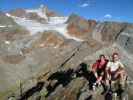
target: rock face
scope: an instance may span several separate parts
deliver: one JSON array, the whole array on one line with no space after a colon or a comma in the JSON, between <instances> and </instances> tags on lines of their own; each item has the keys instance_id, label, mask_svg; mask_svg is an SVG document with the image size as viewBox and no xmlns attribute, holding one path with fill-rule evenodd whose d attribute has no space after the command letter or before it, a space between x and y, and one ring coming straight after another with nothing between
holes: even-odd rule
<instances>
[{"instance_id":1,"label":"rock face","mask_svg":"<svg viewBox=\"0 0 133 100\"><path fill-rule=\"evenodd\" d=\"M93 97L88 88L88 82L85 77L80 77L76 78L72 75L70 76L70 80L68 80L69 74L65 75L64 81L60 78L63 75L57 75L54 79L50 81L48 80L54 73L59 72L67 73L68 71L77 70L82 62L88 63L88 70L100 54L104 54L110 57L113 52L119 52L122 60L126 66L129 75L132 80L133 78L132 71L133 73L132 65L133 55L133 24L126 23L112 22L97 22L93 20L87 20L74 14L69 17L66 23L58 23L55 27L52 23L48 24L45 23L45 19L41 17L36 13L31 12L26 13L25 10L19 9L10 13L15 16L20 18L25 17L30 19L38 21L39 25L44 21L45 25L43 24L41 28L44 27L44 31L38 32L40 31L36 30L38 33L34 35L29 35L28 30L15 22L14 19L1 12L0 13L0 99L4 100L5 99L10 96L15 95L15 98L21 98L25 96L30 100L36 100L37 98L49 100L83 100L88 98L93 98L93 100L99 100L99 98L102 98L97 92ZM50 17L57 16L53 12L48 11L46 15ZM46 26L48 26L51 25L51 29L45 30ZM64 25L68 25L66 29L60 27ZM47 88L51 93L47 96ZM82 39L82 41L78 41L77 39ZM56 30L52 29L53 25ZM49 83L53 88L49 87ZM130 93L131 99L133 95ZM60 82L62 84L56 84ZM132 91L132 86L131 89L129 92Z\"/></svg>"},{"instance_id":2,"label":"rock face","mask_svg":"<svg viewBox=\"0 0 133 100\"><path fill-rule=\"evenodd\" d=\"M46 7L45 10L46 8L46 15L49 17L56 17L60 15L55 12L50 10Z\"/></svg>"},{"instance_id":3,"label":"rock face","mask_svg":"<svg viewBox=\"0 0 133 100\"><path fill-rule=\"evenodd\" d=\"M64 41L65 41L63 36L60 36L58 35L59 33L55 31L51 32L53 31L49 32L51 31L45 31L47 32L43 32L43 34L41 38L39 39L41 40L38 40L40 48L41 47L53 47L57 48L61 46L62 44L63 46Z\"/></svg>"},{"instance_id":4,"label":"rock face","mask_svg":"<svg viewBox=\"0 0 133 100\"><path fill-rule=\"evenodd\" d=\"M68 33L72 35L73 36L83 39L85 39L91 37L93 29L94 29L96 25L96 21L92 20L87 20L80 17L74 14L72 14L69 18L67 22L68 24L68 28L67 26L68 32Z\"/></svg>"},{"instance_id":5,"label":"rock face","mask_svg":"<svg viewBox=\"0 0 133 100\"><path fill-rule=\"evenodd\" d=\"M133 31L133 25L131 24L127 24L126 28L124 29L126 30L123 30L117 40L121 47L122 47L128 52L132 54L133 52L133 33L132 35Z\"/></svg>"},{"instance_id":6,"label":"rock face","mask_svg":"<svg viewBox=\"0 0 133 100\"><path fill-rule=\"evenodd\" d=\"M38 15L38 13L33 11L29 12L28 12L24 9L15 9L17 10L13 10L8 13L9 14L12 16L21 18L25 18L30 20L34 20L39 22L42 23L46 23L46 19L41 17L41 16Z\"/></svg>"},{"instance_id":7,"label":"rock face","mask_svg":"<svg viewBox=\"0 0 133 100\"><path fill-rule=\"evenodd\" d=\"M97 24L97 25L94 30L93 34L95 34L95 37L93 38L97 38L97 36L101 37L100 41L105 42L114 42L116 40L120 33L124 31L126 27L126 23L111 22L104 22Z\"/></svg>"},{"instance_id":8,"label":"rock face","mask_svg":"<svg viewBox=\"0 0 133 100\"><path fill-rule=\"evenodd\" d=\"M30 33L24 28L23 28L16 23L13 19L7 16L3 13L1 13L0 16L0 27L1 25L0 30L0 39L3 40L13 40L13 39L21 37Z\"/></svg>"},{"instance_id":9,"label":"rock face","mask_svg":"<svg viewBox=\"0 0 133 100\"><path fill-rule=\"evenodd\" d=\"M17 10L13 10L9 12L11 15L18 17L25 17L26 15L26 11L23 9L15 9Z\"/></svg>"},{"instance_id":10,"label":"rock face","mask_svg":"<svg viewBox=\"0 0 133 100\"><path fill-rule=\"evenodd\" d=\"M15 25L16 23L12 20L14 19L7 17L9 16L4 15L6 14L2 12L0 12L0 25Z\"/></svg>"}]
</instances>

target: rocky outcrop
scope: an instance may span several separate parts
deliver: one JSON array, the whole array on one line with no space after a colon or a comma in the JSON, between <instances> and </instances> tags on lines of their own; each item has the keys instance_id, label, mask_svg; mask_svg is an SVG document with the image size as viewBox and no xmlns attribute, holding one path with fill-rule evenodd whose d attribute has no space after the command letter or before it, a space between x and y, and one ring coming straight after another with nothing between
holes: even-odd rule
<instances>
[{"instance_id":1,"label":"rocky outcrop","mask_svg":"<svg viewBox=\"0 0 133 100\"><path fill-rule=\"evenodd\" d=\"M33 12L29 12L31 13L27 13L25 18L32 20L34 20L41 23L46 23L46 19L40 17L37 13Z\"/></svg>"},{"instance_id":2,"label":"rocky outcrop","mask_svg":"<svg viewBox=\"0 0 133 100\"><path fill-rule=\"evenodd\" d=\"M87 20L80 17L74 14L72 14L68 19L67 24L68 22L68 28L67 26L68 32L69 34L73 36L77 37L81 39L89 39L87 38L91 37L93 29L94 29L96 25L96 21L94 20Z\"/></svg>"},{"instance_id":3,"label":"rocky outcrop","mask_svg":"<svg viewBox=\"0 0 133 100\"><path fill-rule=\"evenodd\" d=\"M127 25L126 23L112 22L100 22L102 23L98 23L93 32L93 38L95 38L97 40L104 42L112 43L112 42L116 41L116 40L121 33L122 32L124 31Z\"/></svg>"},{"instance_id":4,"label":"rocky outcrop","mask_svg":"<svg viewBox=\"0 0 133 100\"><path fill-rule=\"evenodd\" d=\"M75 79L70 82L69 85L64 88L58 87L55 91L55 92L51 94L52 95L48 97L47 100L55 99L62 100L77 100L78 98L78 94L80 91L80 90L84 85L86 81L82 78L77 78L79 79Z\"/></svg>"},{"instance_id":5,"label":"rocky outcrop","mask_svg":"<svg viewBox=\"0 0 133 100\"><path fill-rule=\"evenodd\" d=\"M4 63L6 63L17 64L21 62L25 57L21 55L8 55L4 57L3 58Z\"/></svg>"},{"instance_id":6,"label":"rocky outcrop","mask_svg":"<svg viewBox=\"0 0 133 100\"><path fill-rule=\"evenodd\" d=\"M3 40L13 40L21 37L25 35L28 35L30 33L24 28L23 28L16 23L13 19L9 17L4 14L1 13L0 16L0 26L3 26L1 27L0 28L0 39Z\"/></svg>"},{"instance_id":7,"label":"rocky outcrop","mask_svg":"<svg viewBox=\"0 0 133 100\"><path fill-rule=\"evenodd\" d=\"M59 33L55 31L45 31L47 32L43 32L41 38L35 43L37 46L37 43L39 47L52 47L59 48L62 44L63 46L63 44L65 40L63 36L59 35Z\"/></svg>"},{"instance_id":8,"label":"rocky outcrop","mask_svg":"<svg viewBox=\"0 0 133 100\"><path fill-rule=\"evenodd\" d=\"M11 18L7 16L6 15L5 13L1 12L0 13L0 25L4 25L2 26L6 25L5 26L11 27L11 25L16 25L15 21Z\"/></svg>"},{"instance_id":9,"label":"rocky outcrop","mask_svg":"<svg viewBox=\"0 0 133 100\"><path fill-rule=\"evenodd\" d=\"M124 29L118 37L117 40L118 44L122 47L128 52L132 54L133 52L133 25L131 24L127 24L127 28L126 26L125 31Z\"/></svg>"},{"instance_id":10,"label":"rocky outcrop","mask_svg":"<svg viewBox=\"0 0 133 100\"><path fill-rule=\"evenodd\" d=\"M16 9L9 12L9 13L14 16L19 17L25 18L24 17L26 16L26 12L25 9Z\"/></svg>"},{"instance_id":11,"label":"rocky outcrop","mask_svg":"<svg viewBox=\"0 0 133 100\"><path fill-rule=\"evenodd\" d=\"M43 18L36 13L38 12L27 12L26 10L22 9L15 9L17 10L13 10L9 12L9 14L15 17L23 18L31 20L34 20L41 23L46 23L46 19L44 18Z\"/></svg>"},{"instance_id":12,"label":"rocky outcrop","mask_svg":"<svg viewBox=\"0 0 133 100\"><path fill-rule=\"evenodd\" d=\"M48 18L49 17L56 17L60 15L58 14L54 11L50 10L46 5L45 8L45 12Z\"/></svg>"}]
</instances>

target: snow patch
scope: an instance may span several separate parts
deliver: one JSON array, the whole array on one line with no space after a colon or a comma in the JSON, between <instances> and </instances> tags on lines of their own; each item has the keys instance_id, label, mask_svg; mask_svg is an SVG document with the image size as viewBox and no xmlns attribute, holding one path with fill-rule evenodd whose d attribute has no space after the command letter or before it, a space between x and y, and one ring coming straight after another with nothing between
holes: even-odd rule
<instances>
[{"instance_id":1,"label":"snow patch","mask_svg":"<svg viewBox=\"0 0 133 100\"><path fill-rule=\"evenodd\" d=\"M5 41L5 44L9 45L10 43L10 41Z\"/></svg>"},{"instance_id":2,"label":"snow patch","mask_svg":"<svg viewBox=\"0 0 133 100\"><path fill-rule=\"evenodd\" d=\"M68 17L49 17L48 19L48 23L51 24L61 24L65 23L68 19Z\"/></svg>"},{"instance_id":3,"label":"snow patch","mask_svg":"<svg viewBox=\"0 0 133 100\"><path fill-rule=\"evenodd\" d=\"M10 17L12 16L8 13L6 13L6 16Z\"/></svg>"},{"instance_id":4,"label":"snow patch","mask_svg":"<svg viewBox=\"0 0 133 100\"><path fill-rule=\"evenodd\" d=\"M11 25L0 25L0 28L4 28L8 27L8 28L13 26Z\"/></svg>"},{"instance_id":5,"label":"snow patch","mask_svg":"<svg viewBox=\"0 0 133 100\"><path fill-rule=\"evenodd\" d=\"M8 26L0 25L0 28L4 28Z\"/></svg>"}]
</instances>

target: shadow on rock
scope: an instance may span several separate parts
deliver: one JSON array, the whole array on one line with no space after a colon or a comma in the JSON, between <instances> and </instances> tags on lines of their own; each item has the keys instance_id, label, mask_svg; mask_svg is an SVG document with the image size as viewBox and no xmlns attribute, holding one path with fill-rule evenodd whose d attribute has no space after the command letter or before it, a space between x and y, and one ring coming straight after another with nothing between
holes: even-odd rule
<instances>
[{"instance_id":1,"label":"shadow on rock","mask_svg":"<svg viewBox=\"0 0 133 100\"><path fill-rule=\"evenodd\" d=\"M88 79L89 84L89 88L92 89L93 85L96 81L96 78L93 72L88 70L87 68L87 64L85 63L81 63L76 71L76 76L79 77L84 77L87 81Z\"/></svg>"},{"instance_id":2,"label":"shadow on rock","mask_svg":"<svg viewBox=\"0 0 133 100\"><path fill-rule=\"evenodd\" d=\"M35 86L23 93L21 97L19 97L21 98L17 100L26 100L34 94L34 93L39 92L41 91L44 85L44 82L38 82L36 86Z\"/></svg>"},{"instance_id":3,"label":"shadow on rock","mask_svg":"<svg viewBox=\"0 0 133 100\"><path fill-rule=\"evenodd\" d=\"M57 87L60 85L62 85L64 87L68 85L71 81L73 78L74 70L72 69L68 69L70 70L64 71L56 72L51 75L48 79L48 81L53 82L51 81L56 80L56 83L53 85L50 84L46 87L48 92L47 96L49 96L56 88Z\"/></svg>"},{"instance_id":4,"label":"shadow on rock","mask_svg":"<svg viewBox=\"0 0 133 100\"><path fill-rule=\"evenodd\" d=\"M72 69L69 69L65 71L58 71L54 73L47 79L48 83L46 87L48 93L44 96L48 97L51 93L55 91L56 88L60 85L62 85L64 87L68 85L73 79L73 78L82 77L83 77L88 80L90 89L91 89L96 80L95 75L94 76L93 72L87 70L87 64L83 63L82 62L76 70ZM40 92L44 86L44 82L38 82L36 86L35 86L23 93L19 100L26 100L37 92ZM90 99L88 98L87 100L91 100L91 96Z\"/></svg>"}]
</instances>

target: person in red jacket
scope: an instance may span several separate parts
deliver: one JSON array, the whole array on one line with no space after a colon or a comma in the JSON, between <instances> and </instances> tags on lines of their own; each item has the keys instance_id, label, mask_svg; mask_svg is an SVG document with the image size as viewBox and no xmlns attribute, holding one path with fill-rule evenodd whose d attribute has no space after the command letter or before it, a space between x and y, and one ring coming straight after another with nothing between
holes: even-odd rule
<instances>
[{"instance_id":1,"label":"person in red jacket","mask_svg":"<svg viewBox=\"0 0 133 100\"><path fill-rule=\"evenodd\" d=\"M104 89L105 90L101 93L103 94L107 89L106 88L106 84L105 86L106 82L106 68L108 61L108 59L104 56L106 55L101 54L103 55L100 55L98 60L96 60L96 61L92 66L92 70L95 75L95 76L97 79L96 84L102 84L102 85Z\"/></svg>"}]
</instances>

